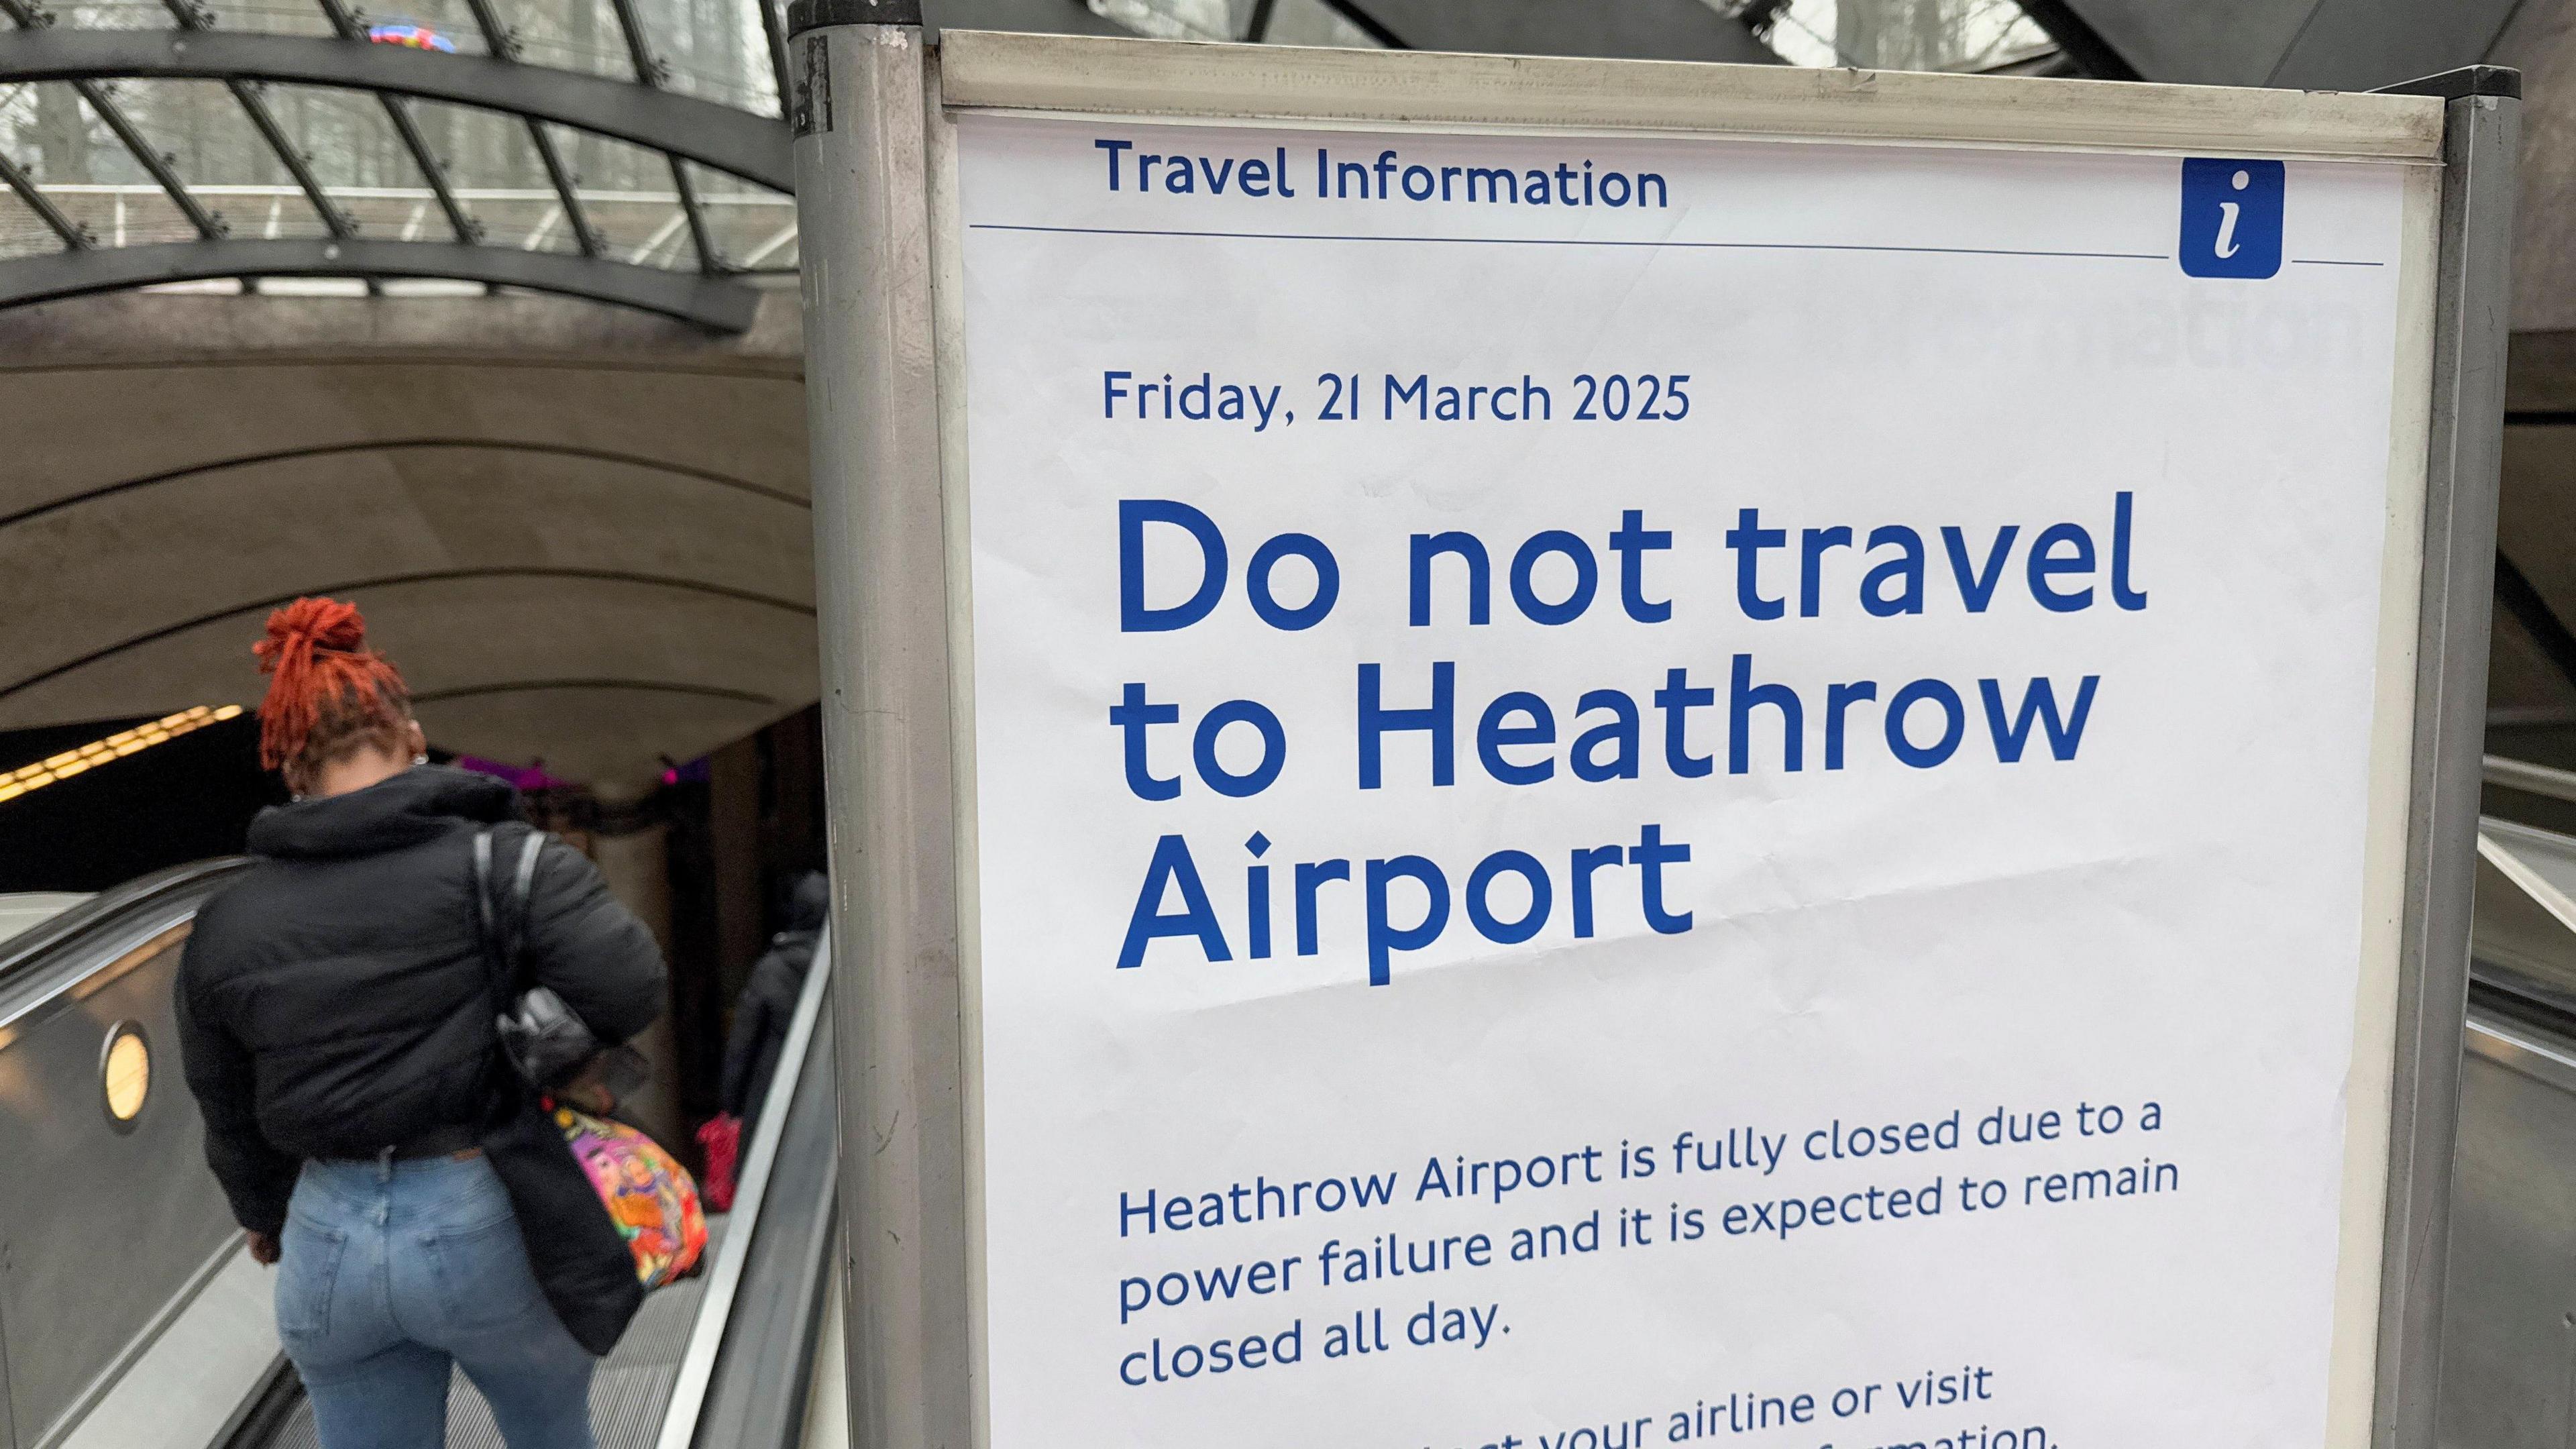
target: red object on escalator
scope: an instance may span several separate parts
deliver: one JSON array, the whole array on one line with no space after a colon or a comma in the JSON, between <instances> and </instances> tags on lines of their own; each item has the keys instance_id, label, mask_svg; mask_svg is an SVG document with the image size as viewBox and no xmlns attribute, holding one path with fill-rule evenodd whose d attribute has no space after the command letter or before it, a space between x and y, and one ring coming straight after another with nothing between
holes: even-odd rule
<instances>
[{"instance_id":1,"label":"red object on escalator","mask_svg":"<svg viewBox=\"0 0 2576 1449\"><path fill-rule=\"evenodd\" d=\"M706 1122L698 1129L696 1137L703 1150L705 1168L698 1183L707 1208L718 1212L730 1211L736 1187L735 1177L740 1143L741 1119L730 1114L721 1114Z\"/></svg>"}]
</instances>

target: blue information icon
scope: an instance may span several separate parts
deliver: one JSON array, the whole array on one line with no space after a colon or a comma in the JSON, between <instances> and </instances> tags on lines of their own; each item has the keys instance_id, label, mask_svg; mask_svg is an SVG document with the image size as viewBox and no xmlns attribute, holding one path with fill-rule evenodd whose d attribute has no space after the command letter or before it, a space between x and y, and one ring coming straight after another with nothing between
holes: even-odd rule
<instances>
[{"instance_id":1,"label":"blue information icon","mask_svg":"<svg viewBox=\"0 0 2576 1449\"><path fill-rule=\"evenodd\" d=\"M2260 279L2276 275L2281 265L2286 169L2281 161L2185 158L2181 170L2180 266L2193 277Z\"/></svg>"}]
</instances>

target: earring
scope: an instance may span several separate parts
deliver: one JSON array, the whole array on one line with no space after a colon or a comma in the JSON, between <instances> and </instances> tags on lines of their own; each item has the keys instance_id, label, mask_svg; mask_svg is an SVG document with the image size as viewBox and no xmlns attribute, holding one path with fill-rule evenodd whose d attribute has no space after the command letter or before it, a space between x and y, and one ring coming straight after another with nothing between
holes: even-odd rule
<instances>
[{"instance_id":1,"label":"earring","mask_svg":"<svg viewBox=\"0 0 2576 1449\"><path fill-rule=\"evenodd\" d=\"M424 753L418 753L413 756L411 761L412 765L417 766L424 765L429 763L429 757Z\"/></svg>"}]
</instances>

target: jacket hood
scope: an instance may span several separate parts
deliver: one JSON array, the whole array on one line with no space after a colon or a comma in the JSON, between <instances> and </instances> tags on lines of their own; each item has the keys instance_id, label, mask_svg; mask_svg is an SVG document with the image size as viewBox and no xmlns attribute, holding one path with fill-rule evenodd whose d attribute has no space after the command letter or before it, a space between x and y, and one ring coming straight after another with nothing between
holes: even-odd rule
<instances>
[{"instance_id":1,"label":"jacket hood","mask_svg":"<svg viewBox=\"0 0 2576 1449\"><path fill-rule=\"evenodd\" d=\"M369 855L419 844L449 833L458 821L496 823L517 817L516 792L508 783L495 777L445 766L419 765L362 790L262 809L248 828L247 849L254 855L278 858L331 858Z\"/></svg>"},{"instance_id":2,"label":"jacket hood","mask_svg":"<svg viewBox=\"0 0 2576 1449\"><path fill-rule=\"evenodd\" d=\"M818 933L828 920L830 898L828 879L823 872L807 871L798 878L792 888L782 924L782 935Z\"/></svg>"}]
</instances>

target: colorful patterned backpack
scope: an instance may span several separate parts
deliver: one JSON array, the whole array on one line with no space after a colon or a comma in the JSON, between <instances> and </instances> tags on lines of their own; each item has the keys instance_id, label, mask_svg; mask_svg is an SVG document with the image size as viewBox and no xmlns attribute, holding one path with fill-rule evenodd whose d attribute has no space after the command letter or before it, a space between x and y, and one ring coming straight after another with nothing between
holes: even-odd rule
<instances>
[{"instance_id":1,"label":"colorful patterned backpack","mask_svg":"<svg viewBox=\"0 0 2576 1449\"><path fill-rule=\"evenodd\" d=\"M708 1237L698 1189L686 1170L653 1140L635 1128L554 1103L552 1117L631 1250L640 1284L648 1291L686 1275L697 1265Z\"/></svg>"}]
</instances>

